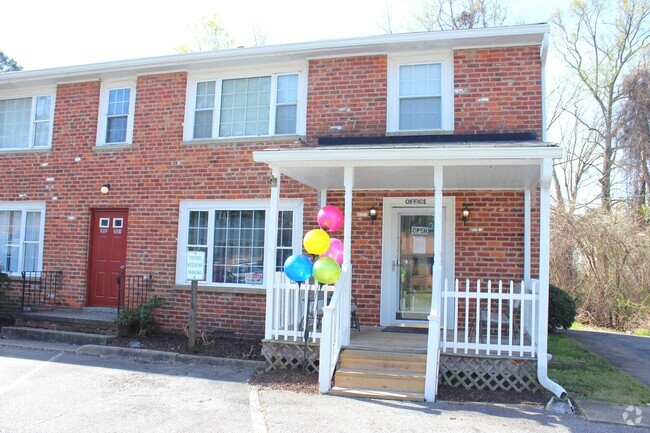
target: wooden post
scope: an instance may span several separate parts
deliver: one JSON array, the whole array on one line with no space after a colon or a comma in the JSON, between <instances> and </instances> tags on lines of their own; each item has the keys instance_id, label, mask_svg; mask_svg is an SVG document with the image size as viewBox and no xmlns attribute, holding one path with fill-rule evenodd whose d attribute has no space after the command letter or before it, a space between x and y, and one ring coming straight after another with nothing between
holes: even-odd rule
<instances>
[{"instance_id":1,"label":"wooden post","mask_svg":"<svg viewBox=\"0 0 650 433\"><path fill-rule=\"evenodd\" d=\"M190 312L188 332L188 346L190 351L195 351L196 321L197 297L198 280L191 280L190 301Z\"/></svg>"}]
</instances>

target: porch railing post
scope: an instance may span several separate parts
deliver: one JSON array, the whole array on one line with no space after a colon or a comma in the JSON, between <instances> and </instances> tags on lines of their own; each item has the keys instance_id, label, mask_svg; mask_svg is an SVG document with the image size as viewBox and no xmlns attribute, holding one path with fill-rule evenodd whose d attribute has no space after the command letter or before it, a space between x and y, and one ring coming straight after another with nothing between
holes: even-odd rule
<instances>
[{"instance_id":1,"label":"porch railing post","mask_svg":"<svg viewBox=\"0 0 650 433\"><path fill-rule=\"evenodd\" d=\"M271 189L268 220L269 231L266 236L265 243L264 263L265 267L266 305L265 332L265 339L272 339L273 312L274 304L274 290L276 267L278 219L280 188L281 177L279 168L273 168L271 180Z\"/></svg>"}]
</instances>

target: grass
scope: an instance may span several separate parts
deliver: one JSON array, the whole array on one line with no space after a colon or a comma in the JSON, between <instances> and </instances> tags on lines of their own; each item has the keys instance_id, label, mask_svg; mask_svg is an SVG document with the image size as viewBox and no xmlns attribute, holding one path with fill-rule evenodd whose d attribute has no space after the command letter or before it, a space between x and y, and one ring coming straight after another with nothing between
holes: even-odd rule
<instances>
[{"instance_id":1,"label":"grass","mask_svg":"<svg viewBox=\"0 0 650 433\"><path fill-rule=\"evenodd\" d=\"M620 404L646 405L650 403L650 388L620 371L601 358L589 352L584 345L575 341L566 335L557 334L548 336L548 352L554 356L549 366L549 377L563 386L571 398L612 402Z\"/></svg>"},{"instance_id":2,"label":"grass","mask_svg":"<svg viewBox=\"0 0 650 433\"><path fill-rule=\"evenodd\" d=\"M591 330L624 334L625 332L618 330L609 328L593 326L583 324L579 322L573 322L573 323L570 329L575 330ZM630 330L631 335L642 336L650 337L650 329L646 328L637 328L631 331Z\"/></svg>"}]
</instances>

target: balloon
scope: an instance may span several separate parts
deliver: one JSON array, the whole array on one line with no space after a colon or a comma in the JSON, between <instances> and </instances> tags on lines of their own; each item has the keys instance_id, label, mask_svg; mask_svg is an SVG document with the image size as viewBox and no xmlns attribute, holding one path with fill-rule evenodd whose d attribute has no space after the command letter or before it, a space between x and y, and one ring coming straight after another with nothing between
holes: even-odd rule
<instances>
[{"instance_id":1,"label":"balloon","mask_svg":"<svg viewBox=\"0 0 650 433\"><path fill-rule=\"evenodd\" d=\"M335 238L331 238L330 245L328 249L325 253L320 256L323 257L328 257L334 259L340 266L343 262L343 252L344 246L343 242Z\"/></svg>"},{"instance_id":2,"label":"balloon","mask_svg":"<svg viewBox=\"0 0 650 433\"><path fill-rule=\"evenodd\" d=\"M339 278L341 273L341 269L338 263L333 259L325 257L321 257L314 263L313 270L313 274L315 278L319 283L324 284L332 284L336 282Z\"/></svg>"},{"instance_id":3,"label":"balloon","mask_svg":"<svg viewBox=\"0 0 650 433\"><path fill-rule=\"evenodd\" d=\"M324 230L320 229L313 229L308 232L304 237L303 244L308 253L315 255L319 255L324 253L328 250L330 243L330 238L328 234Z\"/></svg>"},{"instance_id":4,"label":"balloon","mask_svg":"<svg viewBox=\"0 0 650 433\"><path fill-rule=\"evenodd\" d=\"M287 258L284 264L284 272L290 280L300 283L306 281L312 274L313 265L310 259L306 255L300 254L293 254Z\"/></svg>"},{"instance_id":5,"label":"balloon","mask_svg":"<svg viewBox=\"0 0 650 433\"><path fill-rule=\"evenodd\" d=\"M318 213L317 217L317 221L319 226L333 232L341 228L344 218L342 212L336 207L327 205L323 207Z\"/></svg>"}]
</instances>

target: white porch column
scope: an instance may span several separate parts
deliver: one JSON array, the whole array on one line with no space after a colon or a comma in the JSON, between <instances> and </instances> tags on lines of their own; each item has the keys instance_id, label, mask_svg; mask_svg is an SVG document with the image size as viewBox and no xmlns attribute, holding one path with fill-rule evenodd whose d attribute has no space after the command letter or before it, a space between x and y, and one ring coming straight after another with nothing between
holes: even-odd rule
<instances>
[{"instance_id":1,"label":"white porch column","mask_svg":"<svg viewBox=\"0 0 650 433\"><path fill-rule=\"evenodd\" d=\"M540 172L540 234L539 257L539 298L538 307L539 309L537 330L538 334L538 345L537 354L538 360L537 367L538 379L541 385L561 399L566 399L567 395L566 391L559 385L551 380L547 375L548 359L547 355L548 345L547 337L548 321L549 291L549 265L550 243L550 190L552 171L552 160L547 158L542 161Z\"/></svg>"},{"instance_id":2,"label":"white porch column","mask_svg":"<svg viewBox=\"0 0 650 433\"><path fill-rule=\"evenodd\" d=\"M273 168L272 171L270 200L268 219L268 230L266 234L265 241L264 261L265 267L266 305L265 334L265 339L271 339L272 335L274 287L276 266L278 219L281 174L279 168Z\"/></svg>"},{"instance_id":3,"label":"white porch column","mask_svg":"<svg viewBox=\"0 0 650 433\"><path fill-rule=\"evenodd\" d=\"M530 188L526 188L524 198L524 273L524 280L527 286L530 282L531 274L531 192Z\"/></svg>"},{"instance_id":4,"label":"white porch column","mask_svg":"<svg viewBox=\"0 0 650 433\"><path fill-rule=\"evenodd\" d=\"M347 280L348 284L344 293L343 312L343 320L348 320L344 326L342 323L342 329L346 330L342 336L342 345L350 345L350 319L352 274L351 261L351 248L353 204L352 202L354 182L354 167L344 167L344 186L345 190L344 199L344 242L343 269L349 273Z\"/></svg>"},{"instance_id":5,"label":"white porch column","mask_svg":"<svg viewBox=\"0 0 650 433\"><path fill-rule=\"evenodd\" d=\"M443 168L440 164L434 167L434 184L435 188L434 205L434 262L432 270L432 298L430 315L428 316L429 324L429 328L425 386L425 400L434 402L437 392L438 374L439 368L440 334L440 321L441 293L443 285L442 274L443 216Z\"/></svg>"},{"instance_id":6,"label":"white porch column","mask_svg":"<svg viewBox=\"0 0 650 433\"><path fill-rule=\"evenodd\" d=\"M326 189L324 189L319 191L319 208L321 208L327 205L328 190Z\"/></svg>"}]
</instances>

